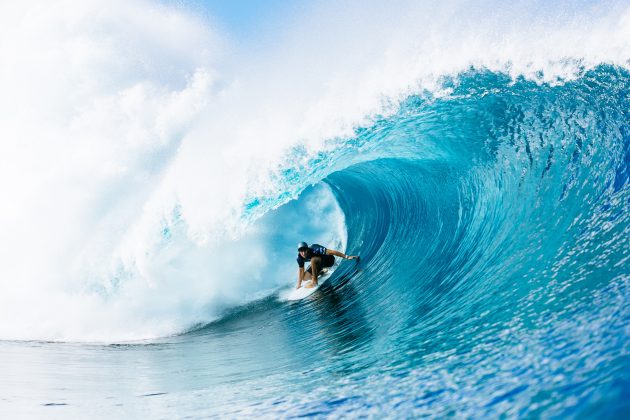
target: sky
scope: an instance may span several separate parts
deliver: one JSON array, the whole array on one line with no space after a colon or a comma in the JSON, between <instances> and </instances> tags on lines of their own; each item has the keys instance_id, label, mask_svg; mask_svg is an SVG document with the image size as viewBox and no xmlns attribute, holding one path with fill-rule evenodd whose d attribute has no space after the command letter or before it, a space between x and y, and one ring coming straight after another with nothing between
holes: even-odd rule
<instances>
[{"instance_id":1,"label":"sky","mask_svg":"<svg viewBox=\"0 0 630 420\"><path fill-rule=\"evenodd\" d=\"M236 42L249 42L262 32L272 29L275 23L289 19L292 14L304 7L304 2L295 0L214 0L164 0L165 4L178 6L196 11L215 24L222 32L226 32L230 38Z\"/></svg>"}]
</instances>

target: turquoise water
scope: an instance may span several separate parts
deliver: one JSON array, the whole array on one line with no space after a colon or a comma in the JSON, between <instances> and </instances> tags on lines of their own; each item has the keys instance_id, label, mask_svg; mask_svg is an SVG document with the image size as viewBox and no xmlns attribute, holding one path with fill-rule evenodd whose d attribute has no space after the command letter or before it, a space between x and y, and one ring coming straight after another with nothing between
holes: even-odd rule
<instances>
[{"instance_id":1,"label":"turquoise water","mask_svg":"<svg viewBox=\"0 0 630 420\"><path fill-rule=\"evenodd\" d=\"M177 335L151 340L101 344L1 341L2 411L9 416L24 414L43 417L108 416L166 417L241 416L456 416L460 417L520 416L621 418L630 414L630 305L630 74L624 69L602 64L572 80L553 85L508 77L501 73L473 70L441 82L452 92L439 98L422 91L405 98L396 113L377 119L307 165L298 162L281 173L279 193L247 202L244 218L264 214L253 223L266 232L274 262L286 258L293 268L293 244L327 230L349 254L361 254L361 263L341 262L326 285L305 301L289 302L281 298L282 287L245 305L229 306ZM321 202L323 193L334 201L312 213L313 202ZM337 234L338 210L342 211L346 238ZM303 221L298 234L286 227Z\"/></svg>"}]
</instances>

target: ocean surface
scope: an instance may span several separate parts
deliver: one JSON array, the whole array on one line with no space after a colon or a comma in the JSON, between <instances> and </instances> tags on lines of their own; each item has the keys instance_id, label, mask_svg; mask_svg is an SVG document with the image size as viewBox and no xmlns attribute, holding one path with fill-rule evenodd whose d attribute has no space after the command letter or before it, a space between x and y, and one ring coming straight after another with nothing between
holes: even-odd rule
<instances>
[{"instance_id":1,"label":"ocean surface","mask_svg":"<svg viewBox=\"0 0 630 420\"><path fill-rule=\"evenodd\" d=\"M197 73L175 99L154 86L138 87L114 106L104 101L69 119L55 115L67 131L95 141L86 146L61 143L47 170L33 157L33 180L9 191L23 217L7 222L0 317L0 413L2 417L69 418L327 417L462 417L627 418L630 414L630 75L626 45L619 59L564 57L545 70L519 71L517 58L505 67L474 63L389 95L379 96L382 106L336 132L318 131L319 143L285 141L275 147L261 131L243 129L236 137L255 136L249 154L211 143L206 135L217 119L193 117L163 123L161 110L145 131L111 109L156 102L173 100L187 109L200 104L193 89L207 79ZM289 301L284 297L297 281L296 245L301 240L361 256L360 262L340 261L326 284L303 301ZM126 134L86 129L82 122L102 113L115 113L102 124L119 121ZM275 125L244 111L233 119L256 120L256 129ZM223 163L242 161L255 162L244 169ZM315 125L308 113L301 134ZM106 140L110 134L124 143L112 146ZM258 109L237 100L235 109Z\"/></svg>"}]
</instances>

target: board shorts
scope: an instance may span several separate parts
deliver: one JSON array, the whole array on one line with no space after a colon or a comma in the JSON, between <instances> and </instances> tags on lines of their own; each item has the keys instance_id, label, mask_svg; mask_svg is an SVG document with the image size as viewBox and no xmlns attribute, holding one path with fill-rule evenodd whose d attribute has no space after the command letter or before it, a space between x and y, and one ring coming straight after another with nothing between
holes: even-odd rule
<instances>
[{"instance_id":1,"label":"board shorts","mask_svg":"<svg viewBox=\"0 0 630 420\"><path fill-rule=\"evenodd\" d=\"M335 257L332 255L317 255L313 257L319 257L321 258L321 262L319 265L319 269L331 267L333 266L335 261ZM312 265L308 265L310 266L306 269L306 272L308 272L312 274Z\"/></svg>"}]
</instances>

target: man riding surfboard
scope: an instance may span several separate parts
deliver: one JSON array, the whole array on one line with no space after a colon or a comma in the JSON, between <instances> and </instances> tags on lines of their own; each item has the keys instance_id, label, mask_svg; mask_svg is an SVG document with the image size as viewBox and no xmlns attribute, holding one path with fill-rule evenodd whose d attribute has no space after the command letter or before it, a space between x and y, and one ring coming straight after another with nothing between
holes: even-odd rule
<instances>
[{"instance_id":1,"label":"man riding surfboard","mask_svg":"<svg viewBox=\"0 0 630 420\"><path fill-rule=\"evenodd\" d=\"M298 273L298 280L296 289L299 289L304 280L313 280L310 284L304 287L311 288L318 285L317 279L322 269L333 266L335 260L335 256L342 258L351 260L353 259L358 260L360 256L350 256L335 250L329 249L317 244L313 244L310 246L305 242L298 243L298 253L297 260L299 268ZM305 270L303 264L310 260L310 266Z\"/></svg>"}]
</instances>

